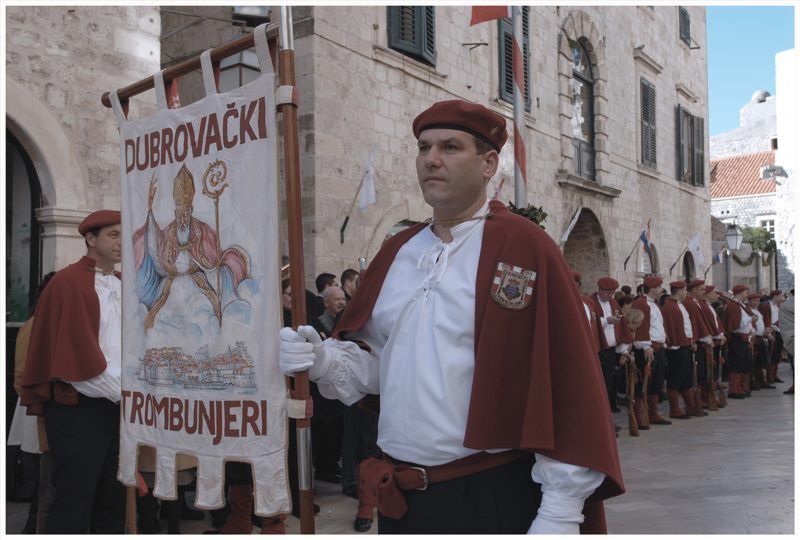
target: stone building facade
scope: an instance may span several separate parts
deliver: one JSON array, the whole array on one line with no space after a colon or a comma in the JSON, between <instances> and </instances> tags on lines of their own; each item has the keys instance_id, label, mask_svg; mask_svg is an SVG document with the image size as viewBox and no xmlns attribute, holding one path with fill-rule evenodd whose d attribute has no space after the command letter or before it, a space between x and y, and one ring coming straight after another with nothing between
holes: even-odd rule
<instances>
[{"instance_id":1,"label":"stone building facade","mask_svg":"<svg viewBox=\"0 0 800 540\"><path fill-rule=\"evenodd\" d=\"M711 251L708 182L707 88L705 10L699 6L530 7L529 40L530 111L525 113L529 202L547 211L546 230L558 241L579 208L580 218L563 246L568 263L583 273L588 293L600 275L610 274L631 285L646 272L655 271L672 279L702 272L683 251L688 240L697 232L708 263ZM410 126L415 115L437 100L460 98L482 103L508 117L511 134L512 106L502 99L502 24L491 22L469 27L470 7L436 6L429 12L435 61L420 61L389 43L390 6L295 7L295 57L300 103L299 116L307 285L321 270L337 273L375 255L386 236L400 224L422 221L430 215L417 186L414 162L417 147ZM198 52L233 39L243 31L241 25L227 24L232 8L180 6L167 8L101 7L67 8L16 7L7 9L9 102L9 130L21 138L37 169L44 199L38 220L56 222L45 233L42 268L61 267L82 251L73 226L90 208L119 205L116 125L110 112L97 104L100 92L128 84ZM342 244L338 235L373 144L377 146L375 166L377 203L353 212ZM677 171L678 106L694 125L691 144L696 172L688 178ZM592 133L594 179L578 172L575 150L575 128L583 122ZM506 177L498 196L505 202L513 199L513 139L502 152L500 173L488 185L491 194ZM572 62L578 43L585 54L590 92L581 109ZM634 244L649 220L655 255L648 259ZM642 137L645 82L648 86L648 133L653 137L645 160ZM187 77L180 85L183 105L198 98L199 82ZM130 115L145 116L154 101L145 94ZM680 28L679 20L691 20L691 28Z\"/></svg>"}]
</instances>

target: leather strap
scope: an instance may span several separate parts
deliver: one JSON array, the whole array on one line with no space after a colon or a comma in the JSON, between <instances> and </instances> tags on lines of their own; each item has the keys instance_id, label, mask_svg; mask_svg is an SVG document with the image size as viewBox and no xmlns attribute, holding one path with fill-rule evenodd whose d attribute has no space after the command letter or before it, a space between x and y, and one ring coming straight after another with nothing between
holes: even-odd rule
<instances>
[{"instance_id":1,"label":"leather strap","mask_svg":"<svg viewBox=\"0 0 800 540\"><path fill-rule=\"evenodd\" d=\"M495 453L480 452L446 464L430 467L424 467L396 461L385 455L383 459L369 458L361 463L359 473L361 491L364 495L364 503L376 506L383 515L393 519L400 519L408 511L403 491L418 490L426 490L429 485L444 482L490 469L520 459L529 453L521 450L510 450L505 452Z\"/></svg>"}]
</instances>

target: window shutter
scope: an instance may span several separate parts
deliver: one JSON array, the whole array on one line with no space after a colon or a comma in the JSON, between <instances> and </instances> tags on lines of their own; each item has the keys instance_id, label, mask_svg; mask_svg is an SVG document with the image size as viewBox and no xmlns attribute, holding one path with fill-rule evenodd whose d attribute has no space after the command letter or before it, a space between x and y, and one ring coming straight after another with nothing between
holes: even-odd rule
<instances>
[{"instance_id":1,"label":"window shutter","mask_svg":"<svg viewBox=\"0 0 800 540\"><path fill-rule=\"evenodd\" d=\"M693 174L693 183L697 186L704 186L704 119L701 117L693 117L693 157L694 161Z\"/></svg>"},{"instance_id":2,"label":"window shutter","mask_svg":"<svg viewBox=\"0 0 800 540\"><path fill-rule=\"evenodd\" d=\"M640 81L641 109L641 130L642 164L655 168L657 164L656 154L656 106L655 87L643 78Z\"/></svg>"},{"instance_id":3,"label":"window shutter","mask_svg":"<svg viewBox=\"0 0 800 540\"><path fill-rule=\"evenodd\" d=\"M499 98L509 103L513 103L513 90L514 86L513 71L513 27L511 17L498 20L499 56L500 85ZM525 105L526 111L530 112L531 106L529 47L529 7L523 7L523 58Z\"/></svg>"},{"instance_id":4,"label":"window shutter","mask_svg":"<svg viewBox=\"0 0 800 540\"><path fill-rule=\"evenodd\" d=\"M679 7L679 31L680 39L686 43L690 44L691 37L690 28L690 17L688 11L683 7Z\"/></svg>"},{"instance_id":5,"label":"window shutter","mask_svg":"<svg viewBox=\"0 0 800 540\"><path fill-rule=\"evenodd\" d=\"M435 35L435 6L422 6L418 8L420 12L420 18L423 22L422 27L421 56L432 65L435 65L436 58Z\"/></svg>"},{"instance_id":6,"label":"window shutter","mask_svg":"<svg viewBox=\"0 0 800 540\"><path fill-rule=\"evenodd\" d=\"M684 181L685 160L683 151L684 145L683 143L685 135L683 131L683 124L682 120L683 110L679 104L675 109L676 113L676 167L676 177L678 181Z\"/></svg>"},{"instance_id":7,"label":"window shutter","mask_svg":"<svg viewBox=\"0 0 800 540\"><path fill-rule=\"evenodd\" d=\"M431 6L387 6L388 20L389 47L414 58L435 65L436 54L435 45L435 8Z\"/></svg>"}]
</instances>

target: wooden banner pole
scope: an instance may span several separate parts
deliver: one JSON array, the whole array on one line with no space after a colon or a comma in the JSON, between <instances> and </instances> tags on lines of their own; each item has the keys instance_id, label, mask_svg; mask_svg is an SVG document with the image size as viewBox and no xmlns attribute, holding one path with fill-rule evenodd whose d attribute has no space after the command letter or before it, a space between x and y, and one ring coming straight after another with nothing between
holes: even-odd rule
<instances>
[{"instance_id":1,"label":"wooden banner pole","mask_svg":"<svg viewBox=\"0 0 800 540\"><path fill-rule=\"evenodd\" d=\"M305 297L303 238L297 111L296 104L287 103L279 106L283 122L284 161L287 204L289 250L290 265L290 281L292 293L292 321L295 328L306 323L307 319ZM297 432L298 474L301 534L311 534L315 533L313 489L311 482L311 417L296 420ZM281 6L279 41L280 45L278 67L279 85L295 87L296 82L293 43L291 7ZM295 385L292 394L293 399L302 400L310 399L308 371L296 373L294 380Z\"/></svg>"}]
</instances>

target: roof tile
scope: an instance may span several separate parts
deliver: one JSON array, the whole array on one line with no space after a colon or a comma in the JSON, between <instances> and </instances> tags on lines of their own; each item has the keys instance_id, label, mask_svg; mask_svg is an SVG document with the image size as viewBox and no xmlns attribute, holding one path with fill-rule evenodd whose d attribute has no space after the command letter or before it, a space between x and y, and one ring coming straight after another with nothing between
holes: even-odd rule
<instances>
[{"instance_id":1,"label":"roof tile","mask_svg":"<svg viewBox=\"0 0 800 540\"><path fill-rule=\"evenodd\" d=\"M742 196L767 194L776 192L776 185L774 181L764 181L760 179L760 168L765 165L775 165L775 155L773 151L733 156L710 161L710 191L712 199L716 199Z\"/></svg>"}]
</instances>

